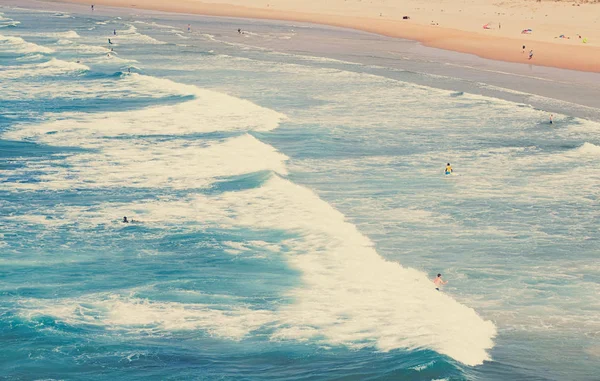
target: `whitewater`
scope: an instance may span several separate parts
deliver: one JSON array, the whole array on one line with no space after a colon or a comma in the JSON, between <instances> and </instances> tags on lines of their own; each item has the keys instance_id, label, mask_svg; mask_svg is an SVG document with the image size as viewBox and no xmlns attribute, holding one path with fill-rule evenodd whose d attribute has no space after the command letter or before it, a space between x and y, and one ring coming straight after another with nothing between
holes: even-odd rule
<instances>
[{"instance_id":1,"label":"whitewater","mask_svg":"<svg viewBox=\"0 0 600 381\"><path fill-rule=\"evenodd\" d=\"M430 86L430 76L377 66L262 48L261 43L293 41L299 33L296 26L252 24L258 32L235 36L235 21L207 19L191 33L184 29L189 20L153 15L122 15L73 9L68 12L42 12L4 7L0 35L0 124L1 262L3 266L0 329L9 340L0 375L11 378L106 379L226 378L231 379L501 379L592 379L600 347L588 343L600 330L594 317L600 310L597 281L598 197L600 130L597 122L494 97ZM440 271L450 283L437 292L431 280ZM441 174L448 160L458 176L446 177ZM552 129L546 123L549 112L555 113ZM122 224L124 215L136 223Z\"/></svg>"}]
</instances>

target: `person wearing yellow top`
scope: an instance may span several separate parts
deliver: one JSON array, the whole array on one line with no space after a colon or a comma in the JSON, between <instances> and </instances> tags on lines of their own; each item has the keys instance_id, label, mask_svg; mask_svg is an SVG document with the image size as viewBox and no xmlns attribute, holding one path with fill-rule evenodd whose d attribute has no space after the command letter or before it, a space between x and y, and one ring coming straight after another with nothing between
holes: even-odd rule
<instances>
[{"instance_id":1,"label":"person wearing yellow top","mask_svg":"<svg viewBox=\"0 0 600 381\"><path fill-rule=\"evenodd\" d=\"M452 167L451 167L450 163L447 163L447 165L445 169L445 173L446 175L450 175L453 171Z\"/></svg>"}]
</instances>

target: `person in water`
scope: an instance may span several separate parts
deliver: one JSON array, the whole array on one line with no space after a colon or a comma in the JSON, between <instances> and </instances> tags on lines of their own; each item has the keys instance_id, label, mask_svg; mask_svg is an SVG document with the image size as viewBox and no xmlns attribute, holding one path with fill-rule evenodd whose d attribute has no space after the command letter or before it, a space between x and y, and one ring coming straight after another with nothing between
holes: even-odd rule
<instances>
[{"instance_id":1,"label":"person in water","mask_svg":"<svg viewBox=\"0 0 600 381\"><path fill-rule=\"evenodd\" d=\"M123 221L121 222L125 223L129 223L129 221L125 215L123 218Z\"/></svg>"},{"instance_id":2,"label":"person in water","mask_svg":"<svg viewBox=\"0 0 600 381\"><path fill-rule=\"evenodd\" d=\"M438 291L440 291L441 286L447 284L448 282L442 280L442 275L438 273L436 278L432 281L435 285L435 289Z\"/></svg>"},{"instance_id":3,"label":"person in water","mask_svg":"<svg viewBox=\"0 0 600 381\"><path fill-rule=\"evenodd\" d=\"M108 43L112 45L113 44L110 38L108 38Z\"/></svg>"},{"instance_id":4,"label":"person in water","mask_svg":"<svg viewBox=\"0 0 600 381\"><path fill-rule=\"evenodd\" d=\"M447 163L447 165L445 169L445 174L448 175L452 173L453 171L452 167L451 167L450 163Z\"/></svg>"},{"instance_id":5,"label":"person in water","mask_svg":"<svg viewBox=\"0 0 600 381\"><path fill-rule=\"evenodd\" d=\"M551 114L550 117L549 124L553 124L553 114Z\"/></svg>"}]
</instances>

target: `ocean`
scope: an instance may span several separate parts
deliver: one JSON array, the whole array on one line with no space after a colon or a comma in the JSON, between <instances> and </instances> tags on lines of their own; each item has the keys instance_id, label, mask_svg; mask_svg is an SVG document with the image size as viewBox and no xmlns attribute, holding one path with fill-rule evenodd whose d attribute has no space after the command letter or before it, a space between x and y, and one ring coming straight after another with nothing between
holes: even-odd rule
<instances>
[{"instance_id":1,"label":"ocean","mask_svg":"<svg viewBox=\"0 0 600 381\"><path fill-rule=\"evenodd\" d=\"M600 260L600 118L599 75L487 61L425 48L415 43L346 30L303 24L179 15L28 2L0 7L0 212L0 379L16 380L598 380L600 357ZM440 272L448 283L438 292L431 280ZM452 177L443 174L447 162L455 168Z\"/></svg>"}]
</instances>

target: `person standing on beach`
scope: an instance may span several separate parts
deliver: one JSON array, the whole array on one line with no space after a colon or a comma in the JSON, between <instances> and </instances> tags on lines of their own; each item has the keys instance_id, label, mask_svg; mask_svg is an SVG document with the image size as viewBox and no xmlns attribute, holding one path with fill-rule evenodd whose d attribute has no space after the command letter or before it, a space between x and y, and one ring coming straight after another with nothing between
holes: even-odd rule
<instances>
[{"instance_id":1,"label":"person standing on beach","mask_svg":"<svg viewBox=\"0 0 600 381\"><path fill-rule=\"evenodd\" d=\"M531 60L533 56L533 50L530 50L529 54L529 58L527 59Z\"/></svg>"},{"instance_id":2,"label":"person standing on beach","mask_svg":"<svg viewBox=\"0 0 600 381\"><path fill-rule=\"evenodd\" d=\"M524 44L522 47L522 53L524 53L526 48L526 47Z\"/></svg>"},{"instance_id":3,"label":"person standing on beach","mask_svg":"<svg viewBox=\"0 0 600 381\"><path fill-rule=\"evenodd\" d=\"M446 284L448 283L447 281L443 281L441 277L442 277L442 275L438 273L436 278L433 281L436 290L439 291L440 291L441 286Z\"/></svg>"}]
</instances>

